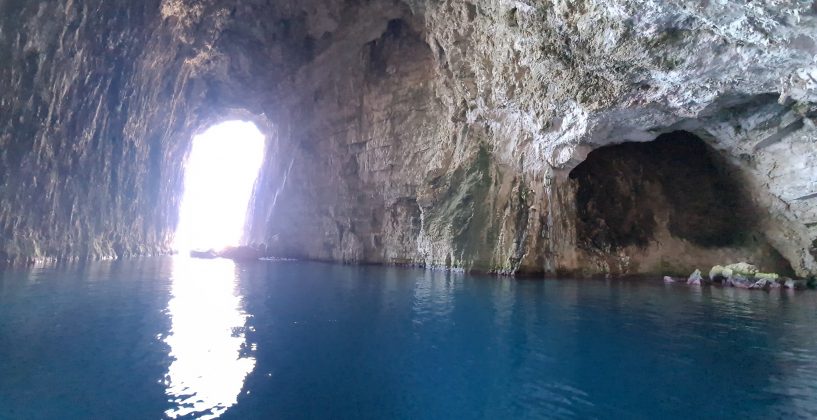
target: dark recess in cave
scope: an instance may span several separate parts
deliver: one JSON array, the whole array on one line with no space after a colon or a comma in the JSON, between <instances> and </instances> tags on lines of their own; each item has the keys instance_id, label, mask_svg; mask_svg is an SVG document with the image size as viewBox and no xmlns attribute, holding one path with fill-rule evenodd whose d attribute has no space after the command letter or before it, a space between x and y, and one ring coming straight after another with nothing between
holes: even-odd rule
<instances>
[{"instance_id":1,"label":"dark recess in cave","mask_svg":"<svg viewBox=\"0 0 817 420\"><path fill-rule=\"evenodd\" d=\"M389 60L398 48L403 47L407 44L421 39L419 35L413 32L407 23L400 19L394 19L388 22L386 31L377 39L368 43L367 71L370 77L382 77L386 76Z\"/></svg>"},{"instance_id":2,"label":"dark recess in cave","mask_svg":"<svg viewBox=\"0 0 817 420\"><path fill-rule=\"evenodd\" d=\"M578 222L577 229L579 245L585 248L608 250L630 246L646 247L655 236L658 220L666 219L667 228L672 235L704 247L718 247L744 245L759 239L752 229L756 225L757 213L743 192L739 182L730 171L727 164L697 136L685 131L677 131L662 135L653 141L642 143L627 143L599 148L588 155L587 159L571 171L570 178L578 182L577 201Z\"/></svg>"}]
</instances>

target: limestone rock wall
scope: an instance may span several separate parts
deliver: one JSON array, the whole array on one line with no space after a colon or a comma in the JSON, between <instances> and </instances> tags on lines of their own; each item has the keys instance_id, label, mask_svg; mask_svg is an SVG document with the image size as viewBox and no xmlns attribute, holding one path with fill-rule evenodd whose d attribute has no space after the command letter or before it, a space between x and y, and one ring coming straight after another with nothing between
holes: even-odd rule
<instances>
[{"instance_id":1,"label":"limestone rock wall","mask_svg":"<svg viewBox=\"0 0 817 420\"><path fill-rule=\"evenodd\" d=\"M5 259L126 255L166 251L175 222L184 159L193 133L223 119L240 117L256 120L269 135L270 148L252 205L247 241L268 243L276 254L336 261L411 264L512 273L600 273L644 250L610 248L604 255L582 251L577 238L577 184L568 175L594 149L615 143L652 141L662 134L683 129L700 137L731 166L754 206L765 210L755 227L801 276L817 273L817 146L817 92L817 5L803 1L717 2L602 0L549 1L529 0L157 0L128 4L102 1L32 2L0 0L0 81L1 99L0 221Z\"/></svg>"},{"instance_id":2,"label":"limestone rock wall","mask_svg":"<svg viewBox=\"0 0 817 420\"><path fill-rule=\"evenodd\" d=\"M4 260L24 261L51 258L96 258L157 252L166 249L167 227L174 219L169 206L160 204L169 188L165 158L174 154L173 145L163 143L162 132L170 123L164 110L150 108L158 96L173 96L172 61L149 51L159 5L157 1L125 3L103 2L55 2L1 1L0 8L0 163L0 226L2 233L0 256ZM161 66L168 70L169 77L159 72Z\"/></svg>"},{"instance_id":3,"label":"limestone rock wall","mask_svg":"<svg viewBox=\"0 0 817 420\"><path fill-rule=\"evenodd\" d=\"M743 181L752 184L752 198L773 209L764 223L766 234L801 275L814 270L813 239L814 203L802 198L814 191L815 173L813 117L815 104L803 100L815 58L813 5L793 2L745 5L731 2L692 4L685 2L494 2L444 2L423 8L442 62L450 69L445 96L460 104L468 123L490 126L494 160L506 165L517 164L519 173L547 178L544 188L534 189L537 210L546 209L545 222L530 220L527 238L547 237L542 249L533 242L524 245L523 260L531 261L527 266L583 271L593 266L584 255L576 255L572 235L548 236L570 211L570 193L564 203L559 189L570 189L563 176L598 146L625 141L648 141L681 126L701 136L740 168ZM798 150L798 157L781 158L780 149ZM778 180L778 171L787 173L788 193ZM800 86L796 99L787 93L791 84ZM793 189L804 192L798 198Z\"/></svg>"},{"instance_id":4,"label":"limestone rock wall","mask_svg":"<svg viewBox=\"0 0 817 420\"><path fill-rule=\"evenodd\" d=\"M391 48L399 61L386 74L387 83L376 83L381 74L367 73L373 36L358 41L341 68L326 65L341 54L329 47L302 76L336 79L313 91L314 82L284 90L288 98L294 92L296 114L273 119L298 122L284 142L300 145L287 155L293 167L284 190L277 190L277 207L253 228L257 240L272 239L279 253L335 260L418 264L513 273L561 272L590 274L610 271L610 260L626 261L643 250L612 250L602 257L581 252L575 238L575 187L566 175L596 147L628 141L650 141L662 134L683 128L703 138L736 169L738 182L747 185L748 198L769 212L758 222L762 233L802 276L814 271L814 220L815 156L811 73L815 57L815 11L812 5L794 2L769 4L601 1L555 2L464 1L412 2L399 15L412 31L398 33L384 28L380 40L420 38L428 47L409 51ZM380 110L369 107L377 101L385 106ZM692 254L683 269L694 266Z\"/></svg>"}]
</instances>

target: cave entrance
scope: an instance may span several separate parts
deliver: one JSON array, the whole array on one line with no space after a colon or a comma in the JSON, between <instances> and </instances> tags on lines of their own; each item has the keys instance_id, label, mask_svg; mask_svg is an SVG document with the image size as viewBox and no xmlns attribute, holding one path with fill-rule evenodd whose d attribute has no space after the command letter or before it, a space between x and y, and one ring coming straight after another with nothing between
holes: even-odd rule
<instances>
[{"instance_id":1,"label":"cave entrance","mask_svg":"<svg viewBox=\"0 0 817 420\"><path fill-rule=\"evenodd\" d=\"M191 151L185 166L184 190L179 213L179 222L173 246L179 251L200 250L220 250L225 247L239 245L242 238L249 204L265 153L265 137L254 123L245 121L227 121L211 127L193 138Z\"/></svg>"},{"instance_id":2,"label":"cave entrance","mask_svg":"<svg viewBox=\"0 0 817 420\"><path fill-rule=\"evenodd\" d=\"M604 271L620 274L660 274L687 275L696 268L706 270L713 265L744 261L752 262L768 270L791 272L791 267L767 242L759 227L760 213L747 193L735 168L695 135L684 131L677 131L659 136L656 140L642 143L626 143L600 148L591 152L569 175L576 185L577 245Z\"/></svg>"}]
</instances>

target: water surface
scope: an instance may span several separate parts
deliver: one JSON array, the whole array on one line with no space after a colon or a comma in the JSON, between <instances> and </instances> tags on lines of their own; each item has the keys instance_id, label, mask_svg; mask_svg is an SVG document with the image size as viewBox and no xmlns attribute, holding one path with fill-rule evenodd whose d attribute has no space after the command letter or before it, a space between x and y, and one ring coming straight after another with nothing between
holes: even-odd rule
<instances>
[{"instance_id":1,"label":"water surface","mask_svg":"<svg viewBox=\"0 0 817 420\"><path fill-rule=\"evenodd\" d=\"M229 261L158 258L10 271L0 274L0 418L262 418L465 419L537 418L817 418L817 293L770 292L664 285L661 281L515 280L418 270L292 262L262 262L237 265Z\"/></svg>"}]
</instances>

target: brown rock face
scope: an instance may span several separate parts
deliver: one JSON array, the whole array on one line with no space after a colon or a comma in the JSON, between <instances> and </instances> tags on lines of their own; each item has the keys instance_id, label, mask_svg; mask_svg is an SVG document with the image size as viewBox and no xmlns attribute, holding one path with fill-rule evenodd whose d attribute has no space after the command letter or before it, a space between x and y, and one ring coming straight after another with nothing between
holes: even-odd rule
<instances>
[{"instance_id":1,"label":"brown rock face","mask_svg":"<svg viewBox=\"0 0 817 420\"><path fill-rule=\"evenodd\" d=\"M670 268L688 274L704 258L751 259L758 265L789 266L798 276L817 274L814 245L817 235L817 61L817 14L807 3L753 4L731 1L689 5L683 2L614 0L568 2L428 0L151 0L140 2L0 0L0 226L3 230L0 252L5 260L123 256L166 252L176 223L184 160L193 134L227 118L255 120L268 135L271 146L256 191L247 228L247 243L266 243L274 255L354 262L412 264L513 273L650 273ZM691 152L682 138L660 136L682 130L700 139Z\"/></svg>"},{"instance_id":2,"label":"brown rock face","mask_svg":"<svg viewBox=\"0 0 817 420\"><path fill-rule=\"evenodd\" d=\"M735 169L699 138L686 132L680 131L663 135L654 141L645 143L627 143L595 149L569 176L577 186L577 244L582 256L581 269L592 272L596 270L613 273L658 272L686 275L689 267L717 265L721 261L751 260L774 271L791 275L791 267L768 242L758 227L762 211L755 206Z\"/></svg>"}]
</instances>

